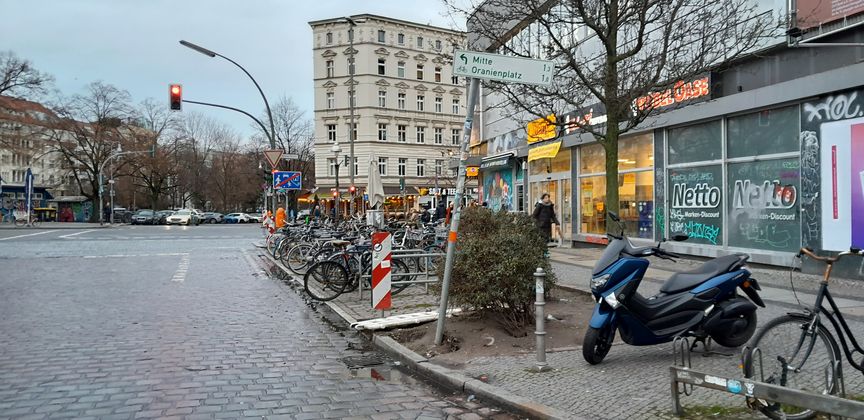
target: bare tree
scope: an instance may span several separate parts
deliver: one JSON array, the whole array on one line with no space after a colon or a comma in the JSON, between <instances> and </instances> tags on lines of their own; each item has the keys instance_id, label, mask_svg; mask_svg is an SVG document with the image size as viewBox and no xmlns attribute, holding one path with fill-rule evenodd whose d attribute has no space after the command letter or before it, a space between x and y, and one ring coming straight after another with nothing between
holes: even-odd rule
<instances>
[{"instance_id":1,"label":"bare tree","mask_svg":"<svg viewBox=\"0 0 864 420\"><path fill-rule=\"evenodd\" d=\"M144 189L149 197L151 209L157 209L160 197L171 192L177 186L171 181L177 178L179 170L179 163L177 156L179 119L176 114L168 111L164 105L151 99L147 99L140 103L137 111L138 119L137 124L144 129L135 139L135 150L146 150L150 153L135 155L131 160L131 174L134 179L134 187Z\"/></svg>"},{"instance_id":2,"label":"bare tree","mask_svg":"<svg viewBox=\"0 0 864 420\"><path fill-rule=\"evenodd\" d=\"M82 194L94 201L98 195L99 170L120 145L132 145L143 130L129 124L135 117L134 109L130 106L130 97L128 93L113 86L100 82L95 82L88 85L86 93L72 96L53 109L59 118L53 124L54 129L51 148L62 156ZM125 161L119 161L114 170L120 170L125 165ZM99 215L94 210L94 217Z\"/></svg>"},{"instance_id":3,"label":"bare tree","mask_svg":"<svg viewBox=\"0 0 864 420\"><path fill-rule=\"evenodd\" d=\"M606 203L608 210L617 212L619 208L618 173L618 141L621 135L632 130L657 113L665 98L656 93L678 89L676 83L693 79L758 49L770 38L776 36L778 27L771 12L757 10L751 0L716 1L712 0L488 0L467 10L458 8L462 1L444 0L452 10L467 17L475 36L499 47L499 52L509 55L553 60L556 65L552 87L491 83L486 86L502 97L507 113L522 123L539 118L558 126L560 136L564 122L546 117L584 110L597 105L605 109L606 124L593 124L588 118L573 118L568 126L591 134L605 149ZM512 24L524 31L518 36L507 30Z\"/></svg>"},{"instance_id":4,"label":"bare tree","mask_svg":"<svg viewBox=\"0 0 864 420\"><path fill-rule=\"evenodd\" d=\"M185 115L180 124L176 156L181 165L180 177L182 186L181 199L183 203L191 202L192 206L199 208L203 208L207 202L206 174L209 163L213 156L213 152L217 144L225 138L232 135L230 128L225 124L197 113L190 113Z\"/></svg>"},{"instance_id":5,"label":"bare tree","mask_svg":"<svg viewBox=\"0 0 864 420\"><path fill-rule=\"evenodd\" d=\"M10 51L0 52L0 95L15 96L23 98L31 98L45 93L53 81L53 77L49 74L38 71L29 60L19 58L14 52Z\"/></svg>"}]
</instances>

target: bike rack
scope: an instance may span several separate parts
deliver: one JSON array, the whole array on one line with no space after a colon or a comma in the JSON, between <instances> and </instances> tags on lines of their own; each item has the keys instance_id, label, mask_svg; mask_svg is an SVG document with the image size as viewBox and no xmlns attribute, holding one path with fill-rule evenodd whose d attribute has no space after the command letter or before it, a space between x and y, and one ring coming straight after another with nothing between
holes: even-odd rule
<instances>
[{"instance_id":1,"label":"bike rack","mask_svg":"<svg viewBox=\"0 0 864 420\"><path fill-rule=\"evenodd\" d=\"M423 272L395 273L400 277L417 277L424 276L423 280L411 280L393 281L391 285L414 284L424 284L426 293L428 293L428 285L439 281L437 277L431 274L430 267L430 260L433 258L444 258L446 254L440 253L430 253L420 249L399 249L397 250L392 250L392 259L400 259L423 258L425 267ZM362 299L364 290L363 285L363 281L372 277L371 273L361 275L358 287L358 297Z\"/></svg>"},{"instance_id":2,"label":"bike rack","mask_svg":"<svg viewBox=\"0 0 864 420\"><path fill-rule=\"evenodd\" d=\"M764 368L762 362L762 353L760 349L746 346L742 349L741 359L743 364L748 355L753 362L759 362L759 380L752 378L730 378L692 370L689 341L686 337L677 337L673 342L673 363L670 367L672 407L673 414L680 417L684 414L680 401L680 395L691 395L695 386L721 391L746 397L747 405L755 410L760 405L767 405L767 401L789 404L799 407L811 409L822 413L855 419L860 418L864 410L864 403L832 395L817 394L764 382ZM826 370L826 381L830 381L832 372L837 381L841 397L845 394L842 372L842 360L838 360L832 369Z\"/></svg>"}]
</instances>

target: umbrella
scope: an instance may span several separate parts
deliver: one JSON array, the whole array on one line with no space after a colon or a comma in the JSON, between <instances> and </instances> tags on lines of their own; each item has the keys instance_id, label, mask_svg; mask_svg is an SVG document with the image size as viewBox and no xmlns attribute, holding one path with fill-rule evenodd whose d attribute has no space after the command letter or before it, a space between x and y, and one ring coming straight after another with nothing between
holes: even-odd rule
<instances>
[{"instance_id":1,"label":"umbrella","mask_svg":"<svg viewBox=\"0 0 864 420\"><path fill-rule=\"evenodd\" d=\"M377 208L378 204L384 204L385 196L383 187L376 160L370 160L369 167L369 177L367 189L368 198L370 207Z\"/></svg>"}]
</instances>

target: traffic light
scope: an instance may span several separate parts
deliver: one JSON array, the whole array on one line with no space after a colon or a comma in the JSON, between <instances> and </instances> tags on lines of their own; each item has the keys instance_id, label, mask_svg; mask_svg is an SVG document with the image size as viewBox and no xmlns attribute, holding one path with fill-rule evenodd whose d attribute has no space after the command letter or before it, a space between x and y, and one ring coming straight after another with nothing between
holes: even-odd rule
<instances>
[{"instance_id":1,"label":"traffic light","mask_svg":"<svg viewBox=\"0 0 864 420\"><path fill-rule=\"evenodd\" d=\"M171 84L169 89L170 107L171 110L180 111L182 107L182 86L178 84Z\"/></svg>"},{"instance_id":2,"label":"traffic light","mask_svg":"<svg viewBox=\"0 0 864 420\"><path fill-rule=\"evenodd\" d=\"M354 195L356 191L356 187L352 185L352 186L349 187L349 192L352 196Z\"/></svg>"},{"instance_id":3,"label":"traffic light","mask_svg":"<svg viewBox=\"0 0 864 420\"><path fill-rule=\"evenodd\" d=\"M334 189L332 193L332 194L334 198L338 198L338 191Z\"/></svg>"}]
</instances>

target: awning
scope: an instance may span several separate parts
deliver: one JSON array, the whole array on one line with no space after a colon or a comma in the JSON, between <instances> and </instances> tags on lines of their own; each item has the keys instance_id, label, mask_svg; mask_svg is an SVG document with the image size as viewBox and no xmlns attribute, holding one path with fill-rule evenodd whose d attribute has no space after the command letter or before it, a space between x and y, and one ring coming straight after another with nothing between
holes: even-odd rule
<instances>
[{"instance_id":1,"label":"awning","mask_svg":"<svg viewBox=\"0 0 864 420\"><path fill-rule=\"evenodd\" d=\"M528 160L529 162L540 159L547 158L554 158L557 154L559 150L561 145L561 141L556 141L558 142L543 145L531 148L528 153Z\"/></svg>"},{"instance_id":2,"label":"awning","mask_svg":"<svg viewBox=\"0 0 864 420\"><path fill-rule=\"evenodd\" d=\"M495 168L510 166L510 161L514 154L513 152L508 152L508 153L500 155L483 158L480 167L481 170L492 169L497 169Z\"/></svg>"}]
</instances>

